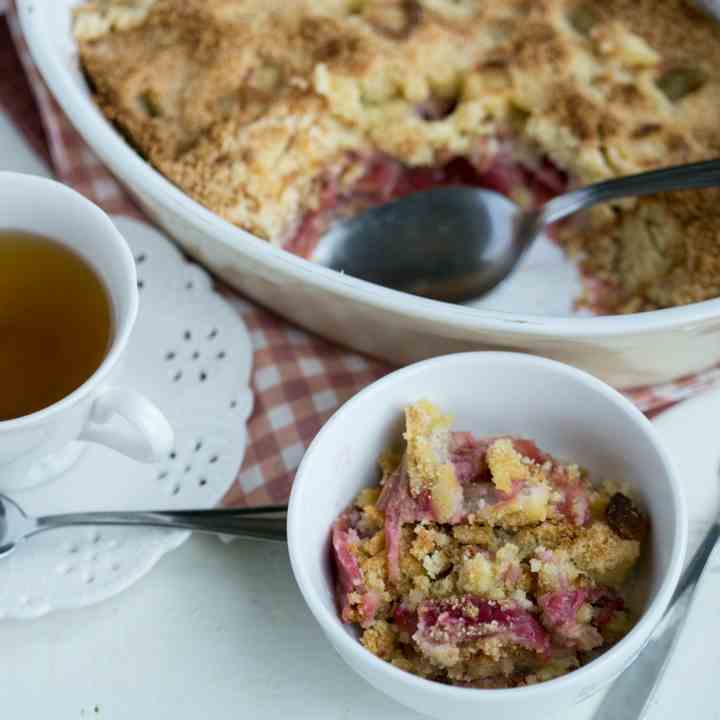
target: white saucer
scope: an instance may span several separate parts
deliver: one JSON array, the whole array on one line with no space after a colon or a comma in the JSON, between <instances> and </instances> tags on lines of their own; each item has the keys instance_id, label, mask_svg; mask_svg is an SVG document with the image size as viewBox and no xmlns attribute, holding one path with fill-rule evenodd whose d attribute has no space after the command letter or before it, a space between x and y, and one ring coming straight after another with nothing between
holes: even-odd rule
<instances>
[{"instance_id":1,"label":"white saucer","mask_svg":"<svg viewBox=\"0 0 720 720\"><path fill-rule=\"evenodd\" d=\"M163 410L176 431L176 449L164 462L154 465L142 465L103 447L91 444L66 474L46 485L12 494L30 514L109 509L203 508L216 505L233 482L242 462L247 439L246 422L253 404L249 385L252 356L251 340L237 312L212 290L210 279L198 266L186 262L167 238L149 226L121 216L113 220L132 248L139 271L140 310L120 381L147 395ZM190 535L186 531L110 528L100 530L79 528L55 531L35 537L0 564L0 618L35 618L57 609L81 607L96 603L122 591L148 572L162 555L180 545Z\"/></svg>"}]
</instances>

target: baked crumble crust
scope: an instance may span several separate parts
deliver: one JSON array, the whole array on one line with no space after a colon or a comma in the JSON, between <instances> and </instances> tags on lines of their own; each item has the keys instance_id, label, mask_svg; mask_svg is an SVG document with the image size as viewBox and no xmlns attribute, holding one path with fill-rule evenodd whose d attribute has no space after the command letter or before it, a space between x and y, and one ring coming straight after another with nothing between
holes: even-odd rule
<instances>
[{"instance_id":1,"label":"baked crumble crust","mask_svg":"<svg viewBox=\"0 0 720 720\"><path fill-rule=\"evenodd\" d=\"M97 0L79 7L75 25L82 63L101 107L145 157L179 187L225 219L275 243L284 245L304 215L324 206L327 194L349 194L366 171L368 159L381 154L409 167L437 166L463 156L482 168L500 155L539 170L546 159L567 173L573 186L662 166L717 157L720 152L720 26L683 0L505 0L491 3L467 0ZM636 312L717 297L720 214L717 191L672 194L600 207L558 233L562 244L582 253L584 270L599 281L590 299L608 312ZM521 204L533 201L520 183L510 191Z\"/></svg>"},{"instance_id":2,"label":"baked crumble crust","mask_svg":"<svg viewBox=\"0 0 720 720\"><path fill-rule=\"evenodd\" d=\"M425 492L430 493L430 501L435 515L440 522L449 521L458 511L462 500L461 490L449 452L451 417L442 414L433 405L426 401L421 401L409 407L405 411L406 427L404 438L407 444L407 471L410 493L416 497Z\"/></svg>"},{"instance_id":3,"label":"baked crumble crust","mask_svg":"<svg viewBox=\"0 0 720 720\"><path fill-rule=\"evenodd\" d=\"M406 417L415 427L406 433L405 455L390 469L385 455L381 487L362 489L352 506L336 521L332 531L333 554L337 572L338 602L343 620L360 626L360 640L369 651L402 669L433 680L470 687L514 687L547 680L576 669L622 638L632 626L635 618L622 599L626 583L639 557L648 523L622 488L610 483L597 489L577 466L561 464L528 441L515 438L474 439L466 433L448 433L447 417L425 400L407 408ZM460 502L449 521L440 521L432 512L426 494L433 483L423 484L414 496L410 485L427 470L431 481L436 464L419 465L409 456L416 452L418 437L441 442L432 430L438 421L443 429L442 465L450 463L460 487ZM510 492L520 496L534 473L549 487L547 519L538 520L531 512L507 517L499 509L514 500L511 494L495 494L498 468L500 478L510 477ZM494 511L477 512L478 493ZM407 468L414 466L414 480ZM494 452L502 461L487 456Z\"/></svg>"}]
</instances>

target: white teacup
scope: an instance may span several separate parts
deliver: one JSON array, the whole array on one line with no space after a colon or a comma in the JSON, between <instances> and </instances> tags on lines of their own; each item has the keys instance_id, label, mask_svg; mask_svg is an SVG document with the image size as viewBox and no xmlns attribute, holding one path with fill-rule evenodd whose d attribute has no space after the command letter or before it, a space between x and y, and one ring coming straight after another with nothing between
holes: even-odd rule
<instances>
[{"instance_id":1,"label":"white teacup","mask_svg":"<svg viewBox=\"0 0 720 720\"><path fill-rule=\"evenodd\" d=\"M0 171L0 229L20 230L46 236L63 243L88 261L103 281L111 300L114 322L112 342L101 365L81 386L53 405L24 417L0 422L0 490L15 490L30 487L50 480L66 470L77 460L84 446L81 441L100 443L141 462L156 461L172 450L173 432L167 420L156 406L135 391L113 385L119 362L125 352L138 310L138 294L135 264L130 249L105 213L78 193L59 183L44 178ZM105 425L115 414L127 421L121 424Z\"/></svg>"}]
</instances>

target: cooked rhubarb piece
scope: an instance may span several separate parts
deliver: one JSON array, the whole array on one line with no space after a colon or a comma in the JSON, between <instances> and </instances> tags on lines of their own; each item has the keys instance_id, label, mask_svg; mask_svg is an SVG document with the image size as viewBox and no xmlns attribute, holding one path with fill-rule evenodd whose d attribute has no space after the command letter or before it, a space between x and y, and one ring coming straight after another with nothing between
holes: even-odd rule
<instances>
[{"instance_id":1,"label":"cooked rhubarb piece","mask_svg":"<svg viewBox=\"0 0 720 720\"><path fill-rule=\"evenodd\" d=\"M491 647L490 653L511 652L517 646L544 655L549 654L550 646L548 634L533 615L513 604L504 607L495 602L468 595L445 600L425 600L418 608L418 627L412 638L422 653L440 666L451 667L461 662L463 652L470 648L473 655L485 647Z\"/></svg>"}]
</instances>

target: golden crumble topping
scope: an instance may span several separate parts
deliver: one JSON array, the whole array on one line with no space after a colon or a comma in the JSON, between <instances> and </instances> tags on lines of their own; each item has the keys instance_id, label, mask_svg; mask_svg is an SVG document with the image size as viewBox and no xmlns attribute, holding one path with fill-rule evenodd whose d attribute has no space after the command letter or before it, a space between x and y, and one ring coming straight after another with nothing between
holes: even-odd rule
<instances>
[{"instance_id":1,"label":"golden crumble topping","mask_svg":"<svg viewBox=\"0 0 720 720\"><path fill-rule=\"evenodd\" d=\"M523 462L523 456L515 450L511 440L506 438L494 441L487 449L487 461L495 487L500 491L508 493L512 491L512 480L527 480L530 476L529 466Z\"/></svg>"},{"instance_id":2,"label":"golden crumble topping","mask_svg":"<svg viewBox=\"0 0 720 720\"><path fill-rule=\"evenodd\" d=\"M436 408L426 401L421 401L406 409L406 431L404 435L407 445L407 469L410 491L415 497L424 491L429 492L433 509L438 520L445 522L451 519L457 510L460 499L461 489L448 453L449 433L452 419L439 412Z\"/></svg>"},{"instance_id":3,"label":"golden crumble topping","mask_svg":"<svg viewBox=\"0 0 720 720\"><path fill-rule=\"evenodd\" d=\"M277 244L287 243L312 213L325 212L357 189L374 157L387 158L384 178L401 168L440 167L456 158L467 158L482 179L515 173L500 187L522 204L539 200L528 188L547 176L549 167L561 170L573 186L667 165L716 157L720 150L720 26L684 0L504 0L169 0L94 0L78 8L75 27L82 62L103 111L153 165L190 195L227 220ZM583 269L597 281L591 286L593 302L612 312L635 312L717 297L720 214L717 191L698 191L600 207L557 232L560 242L581 253Z\"/></svg>"},{"instance_id":4,"label":"golden crumble topping","mask_svg":"<svg viewBox=\"0 0 720 720\"><path fill-rule=\"evenodd\" d=\"M400 668L429 679L471 687L514 687L551 679L579 667L622 638L633 625L633 615L625 606L623 594L629 575L640 557L641 543L647 531L647 520L616 482L595 488L577 465L561 463L529 441L511 437L477 439L466 433L450 432L449 418L425 400L406 409L405 451L389 471L385 459L380 488L364 489L332 527L332 542L340 611L344 621L360 626L362 644L373 653ZM433 490L436 464L416 462L427 447L420 439L432 440L432 456L451 466L459 489L459 502L449 520L439 520L428 492ZM546 518L537 519L532 504L521 499L541 481L547 492ZM507 515L502 507L515 503L515 514Z\"/></svg>"}]
</instances>

